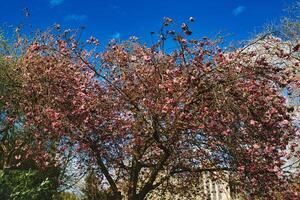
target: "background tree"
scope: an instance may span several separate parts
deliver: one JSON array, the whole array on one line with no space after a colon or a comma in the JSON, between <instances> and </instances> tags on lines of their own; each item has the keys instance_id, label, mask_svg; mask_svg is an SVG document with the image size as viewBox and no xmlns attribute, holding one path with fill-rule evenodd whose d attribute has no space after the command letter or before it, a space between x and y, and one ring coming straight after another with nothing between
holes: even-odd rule
<instances>
[{"instance_id":1,"label":"background tree","mask_svg":"<svg viewBox=\"0 0 300 200\"><path fill-rule=\"evenodd\" d=\"M300 22L299 24L300 16L300 3L299 1L295 1L292 5L288 6L285 10L286 12L286 16L281 19L281 23L280 23L278 31L281 37L293 41L299 41L300 31Z\"/></svg>"},{"instance_id":2,"label":"background tree","mask_svg":"<svg viewBox=\"0 0 300 200\"><path fill-rule=\"evenodd\" d=\"M83 195L83 199L90 200L99 200L99 199L103 200L107 200L111 199L111 194L109 191L102 188L101 187L101 180L96 174L94 170L89 170L89 171L86 177L85 178L85 182L83 187L81 191Z\"/></svg>"},{"instance_id":3,"label":"background tree","mask_svg":"<svg viewBox=\"0 0 300 200\"><path fill-rule=\"evenodd\" d=\"M22 83L23 85L22 75L18 63L22 58L22 52L19 47L15 48L1 36L0 39L0 176L0 196L5 199L52 199L52 196L58 192L58 188L61 184L59 182L59 178L63 179L64 173L62 167L64 163L56 163L56 155L53 151L53 147L47 149L47 158L43 160L40 159L38 164L33 158L38 155L34 150L34 146L38 142L32 133L32 129L24 127L24 120L27 118L22 110L20 102L23 97ZM27 48L25 46L21 48Z\"/></svg>"},{"instance_id":4,"label":"background tree","mask_svg":"<svg viewBox=\"0 0 300 200\"><path fill-rule=\"evenodd\" d=\"M52 199L56 200L78 200L82 199L80 198L76 195L70 192L63 192L57 195Z\"/></svg>"}]
</instances>

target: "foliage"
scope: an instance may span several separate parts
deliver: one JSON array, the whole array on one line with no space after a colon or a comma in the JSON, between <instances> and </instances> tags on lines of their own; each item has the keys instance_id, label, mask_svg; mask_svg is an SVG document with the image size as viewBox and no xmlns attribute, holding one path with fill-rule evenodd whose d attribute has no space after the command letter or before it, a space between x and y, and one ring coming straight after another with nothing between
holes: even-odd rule
<instances>
[{"instance_id":1,"label":"foliage","mask_svg":"<svg viewBox=\"0 0 300 200\"><path fill-rule=\"evenodd\" d=\"M0 195L2 199L13 200L27 200L52 199L52 195L56 193L57 185L57 180L52 180L48 177L57 177L57 175L54 175L55 172L49 170L46 172L42 172L35 170L15 170L3 171L3 169L0 173Z\"/></svg>"},{"instance_id":2,"label":"foliage","mask_svg":"<svg viewBox=\"0 0 300 200\"><path fill-rule=\"evenodd\" d=\"M1 45L0 48L1 52L0 57L0 131L0 169L23 167L30 165L32 167L32 163L25 161L29 158L26 149L30 148L31 142L27 142L33 140L30 134L30 130L23 127L22 124L22 110L21 112L19 101L22 95L21 84L22 86L22 80L20 74L20 72L17 68L17 62L18 58L13 55L6 41L0 36L1 42L0 40ZM25 163L20 162L21 160Z\"/></svg>"},{"instance_id":3,"label":"foliage","mask_svg":"<svg viewBox=\"0 0 300 200\"><path fill-rule=\"evenodd\" d=\"M101 183L95 172L92 169L87 175L85 179L85 183L83 189L82 188L82 193L84 197L83 199L86 200L100 200L98 199L105 200L109 200L111 194L107 191L103 189L100 188L101 184L100 186Z\"/></svg>"},{"instance_id":4,"label":"foliage","mask_svg":"<svg viewBox=\"0 0 300 200\"><path fill-rule=\"evenodd\" d=\"M77 200L81 199L79 198L74 194L70 192L63 192L59 194L56 194L53 199L54 200Z\"/></svg>"},{"instance_id":5,"label":"foliage","mask_svg":"<svg viewBox=\"0 0 300 200\"><path fill-rule=\"evenodd\" d=\"M47 165L45 168L38 168L39 164L32 158L36 156L34 151L32 150L38 141L35 139L30 128L24 127L24 120L26 117L22 111L20 103L20 99L23 97L22 84L22 75L17 65L18 61L23 57L19 57L14 54L14 49L9 46L7 41L0 37L0 107L0 168L1 172L0 187L1 189L0 196L6 199L51 199L52 195L56 193L59 185L58 179L62 174L58 165L55 165L55 155L49 150L47 152L52 163Z\"/></svg>"},{"instance_id":6,"label":"foliage","mask_svg":"<svg viewBox=\"0 0 300 200\"><path fill-rule=\"evenodd\" d=\"M278 30L281 36L282 37L286 39L292 40L299 40L300 32L300 21L299 23L300 17L300 1L295 1L292 5L286 8L287 16L286 16L281 19L281 23Z\"/></svg>"}]
</instances>

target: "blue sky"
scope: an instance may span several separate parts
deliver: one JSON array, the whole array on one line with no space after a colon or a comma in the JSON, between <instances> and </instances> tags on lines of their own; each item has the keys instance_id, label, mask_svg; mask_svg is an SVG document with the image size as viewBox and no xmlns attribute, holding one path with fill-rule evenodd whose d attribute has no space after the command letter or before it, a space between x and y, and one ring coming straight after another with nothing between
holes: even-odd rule
<instances>
[{"instance_id":1,"label":"blue sky","mask_svg":"<svg viewBox=\"0 0 300 200\"><path fill-rule=\"evenodd\" d=\"M17 25L21 23L30 24L34 27L43 29L55 23L59 23L65 28L79 27L81 25L86 25L85 36L93 35L104 43L111 38L118 38L125 39L133 35L137 36L143 41L150 43L151 40L150 31L157 31L160 27L163 17L170 17L179 23L186 21L192 15L197 21L192 27L196 37L209 36L215 36L220 30L223 35L229 35L226 40L237 40L246 39L252 36L256 31L260 31L263 25L277 20L284 14L282 10L286 5L291 4L292 0L184 0L149 0L145 1L139 0L39 0L1 0L0 14L0 23L12 25ZM23 13L23 8L28 8L30 12L29 18L25 19Z\"/></svg>"}]
</instances>

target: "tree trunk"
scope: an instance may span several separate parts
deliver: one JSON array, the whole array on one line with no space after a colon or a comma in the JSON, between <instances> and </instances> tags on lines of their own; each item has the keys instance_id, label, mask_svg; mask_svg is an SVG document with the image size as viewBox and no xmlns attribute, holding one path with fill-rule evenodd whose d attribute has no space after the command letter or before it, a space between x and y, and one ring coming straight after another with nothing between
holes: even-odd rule
<instances>
[{"instance_id":1,"label":"tree trunk","mask_svg":"<svg viewBox=\"0 0 300 200\"><path fill-rule=\"evenodd\" d=\"M115 193L117 194L113 193L113 195L111 197L110 196L108 200L123 200L121 192Z\"/></svg>"}]
</instances>

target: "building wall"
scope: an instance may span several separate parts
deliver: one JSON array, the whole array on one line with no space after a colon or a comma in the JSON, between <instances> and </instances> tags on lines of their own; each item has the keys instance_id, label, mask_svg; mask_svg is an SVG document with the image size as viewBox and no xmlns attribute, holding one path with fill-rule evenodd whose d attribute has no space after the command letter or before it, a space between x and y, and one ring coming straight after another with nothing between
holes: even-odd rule
<instances>
[{"instance_id":1,"label":"building wall","mask_svg":"<svg viewBox=\"0 0 300 200\"><path fill-rule=\"evenodd\" d=\"M230 195L230 191L227 182L224 180L228 178L223 176L223 180L219 179L218 178L215 182L213 179L210 175L209 173L203 173L200 177L198 182L196 183L198 184L192 184L190 187L189 191L185 191L185 193L183 194L173 194L168 191L162 192L160 189L152 192L147 198L149 200L161 200L159 199L166 200L192 200L190 199L197 200L233 200ZM172 179L174 180L169 180L175 185L180 185L180 179Z\"/></svg>"}]
</instances>

